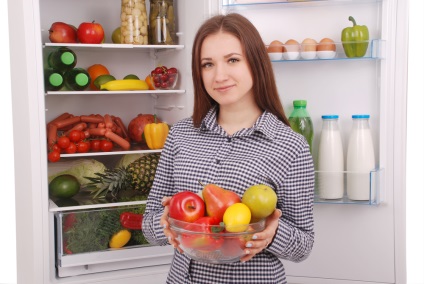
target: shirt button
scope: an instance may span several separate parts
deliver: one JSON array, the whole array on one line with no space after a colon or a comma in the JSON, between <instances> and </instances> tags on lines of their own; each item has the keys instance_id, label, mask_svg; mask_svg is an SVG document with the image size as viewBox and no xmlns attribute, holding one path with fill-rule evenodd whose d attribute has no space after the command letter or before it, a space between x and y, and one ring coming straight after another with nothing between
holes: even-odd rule
<instances>
[{"instance_id":1,"label":"shirt button","mask_svg":"<svg viewBox=\"0 0 424 284\"><path fill-rule=\"evenodd\" d=\"M232 140L232 138L228 137L227 140L229 142L233 141Z\"/></svg>"},{"instance_id":2,"label":"shirt button","mask_svg":"<svg viewBox=\"0 0 424 284\"><path fill-rule=\"evenodd\" d=\"M220 160L218 159L216 159L216 164L220 164Z\"/></svg>"}]
</instances>

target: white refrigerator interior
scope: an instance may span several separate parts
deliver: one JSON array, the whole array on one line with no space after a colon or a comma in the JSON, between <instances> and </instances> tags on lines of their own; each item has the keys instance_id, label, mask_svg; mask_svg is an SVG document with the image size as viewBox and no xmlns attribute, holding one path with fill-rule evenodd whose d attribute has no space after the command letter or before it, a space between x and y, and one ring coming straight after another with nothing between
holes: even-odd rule
<instances>
[{"instance_id":1,"label":"white refrigerator interior","mask_svg":"<svg viewBox=\"0 0 424 284\"><path fill-rule=\"evenodd\" d=\"M116 250L106 250L68 255L61 244L62 216L87 210L112 210L117 206L129 205L140 206L144 201L59 207L49 198L46 123L65 112L80 115L96 113L120 116L126 126L139 113L155 113L167 123L172 124L190 115L193 107L193 96L191 76L191 47L197 27L211 15L234 12L242 14L252 21L262 36L265 46L275 39L284 42L292 38L300 43L307 38L315 39L332 38L336 44L336 56L331 59L318 59L274 60L272 64L286 115L291 114L293 100L306 100L315 130L312 154L316 163L322 126L321 115L338 115L345 161L353 114L369 114L375 153L376 168L367 174L371 199L366 201L348 200L345 190L343 199L333 200L319 199L318 191L314 208L316 234L314 248L308 259L300 263L284 262L289 283L331 284L376 283L406 283L405 246L405 184L406 79L407 1L387 0L312 0L300 1L174 0L177 23L178 43L168 46L137 46L113 44L111 38L112 31L120 25L120 0L16 0L8 1L11 33L11 71L12 81L16 182L18 283L164 283L172 258L173 251L171 247L137 246ZM164 91L117 92L95 91L69 92L45 92L43 75L47 54L58 46L49 42L48 30L53 22L65 22L75 26L92 20L102 24L105 31L105 42L97 45L67 44L78 56L77 67L85 68L98 63L105 65L116 78L122 78L129 73L144 78L155 67L161 65L177 67L180 72L176 90ZM370 36L367 52L363 58L346 58L340 38L342 29L352 25L348 16L353 16L359 25L367 25ZM147 150L135 149L102 154L64 155L61 160L84 156L106 161L119 159L123 154L152 152ZM19 173L25 173L24 179Z\"/></svg>"}]
</instances>

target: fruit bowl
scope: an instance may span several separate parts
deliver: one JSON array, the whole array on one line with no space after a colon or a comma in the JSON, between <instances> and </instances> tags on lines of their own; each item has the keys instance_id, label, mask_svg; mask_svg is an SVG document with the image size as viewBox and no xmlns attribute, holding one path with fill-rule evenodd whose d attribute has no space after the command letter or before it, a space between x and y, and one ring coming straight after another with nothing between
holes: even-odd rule
<instances>
[{"instance_id":1,"label":"fruit bowl","mask_svg":"<svg viewBox=\"0 0 424 284\"><path fill-rule=\"evenodd\" d=\"M177 240L180 244L180 247L186 255L195 260L206 263L214 263L218 264L235 262L245 255L245 248L246 242L250 240L255 233L262 231L265 227L265 219L258 222L247 225L243 225L228 227L221 225L211 225L191 223L169 218L170 227L177 235Z\"/></svg>"}]
</instances>

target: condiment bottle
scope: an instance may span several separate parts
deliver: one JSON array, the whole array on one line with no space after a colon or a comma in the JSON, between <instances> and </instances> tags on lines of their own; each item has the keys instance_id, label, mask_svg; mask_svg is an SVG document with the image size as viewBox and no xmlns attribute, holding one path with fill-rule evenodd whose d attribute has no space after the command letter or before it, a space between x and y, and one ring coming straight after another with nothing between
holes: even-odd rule
<instances>
[{"instance_id":1,"label":"condiment bottle","mask_svg":"<svg viewBox=\"0 0 424 284\"><path fill-rule=\"evenodd\" d=\"M296 132L303 135L306 139L309 145L310 151L312 154L312 144L314 135L313 124L309 114L306 108L307 104L307 100L294 100L293 103L294 109L290 115L288 120L289 120L291 128Z\"/></svg>"},{"instance_id":2,"label":"condiment bottle","mask_svg":"<svg viewBox=\"0 0 424 284\"><path fill-rule=\"evenodd\" d=\"M88 73L85 69L81 68L74 68L64 74L64 80L65 86L68 90L75 91L82 91L88 88L89 85L91 81L90 77Z\"/></svg>"},{"instance_id":3,"label":"condiment bottle","mask_svg":"<svg viewBox=\"0 0 424 284\"><path fill-rule=\"evenodd\" d=\"M75 53L70 49L66 47L61 47L56 50L51 52L48 56L47 61L49 67L58 71L62 73L62 74L69 70L73 69L76 66L77 62L77 58Z\"/></svg>"},{"instance_id":4,"label":"condiment bottle","mask_svg":"<svg viewBox=\"0 0 424 284\"><path fill-rule=\"evenodd\" d=\"M64 80L62 74L58 71L51 68L49 68L44 71L44 75L45 91L56 91L60 90L63 86L64 84Z\"/></svg>"},{"instance_id":5,"label":"condiment bottle","mask_svg":"<svg viewBox=\"0 0 424 284\"><path fill-rule=\"evenodd\" d=\"M320 198L325 199L339 199L343 198L344 192L344 162L342 140L338 124L339 115L323 115L322 118L323 123L318 152L318 172L317 176L318 178L316 182Z\"/></svg>"},{"instance_id":6,"label":"condiment bottle","mask_svg":"<svg viewBox=\"0 0 424 284\"><path fill-rule=\"evenodd\" d=\"M150 0L150 10L149 21L150 23L149 28L150 44L157 45L172 45L177 43L176 34L176 21L175 17L173 0Z\"/></svg>"},{"instance_id":7,"label":"condiment bottle","mask_svg":"<svg viewBox=\"0 0 424 284\"><path fill-rule=\"evenodd\" d=\"M353 123L350 135L347 153L347 194L349 199L354 200L373 200L376 194L370 190L371 181L370 178L370 173L375 167L375 161L374 150L371 132L369 124L369 120L370 116L366 114L362 115L352 115Z\"/></svg>"},{"instance_id":8,"label":"condiment bottle","mask_svg":"<svg viewBox=\"0 0 424 284\"><path fill-rule=\"evenodd\" d=\"M148 45L148 20L146 7L145 0L121 0L121 43L127 44Z\"/></svg>"}]
</instances>

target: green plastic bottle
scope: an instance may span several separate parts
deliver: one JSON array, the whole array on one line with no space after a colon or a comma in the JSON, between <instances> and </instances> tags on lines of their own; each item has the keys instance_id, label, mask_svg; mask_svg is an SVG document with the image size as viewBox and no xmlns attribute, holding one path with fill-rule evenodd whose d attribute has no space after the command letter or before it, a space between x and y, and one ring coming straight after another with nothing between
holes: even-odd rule
<instances>
[{"instance_id":1,"label":"green plastic bottle","mask_svg":"<svg viewBox=\"0 0 424 284\"><path fill-rule=\"evenodd\" d=\"M89 85L91 81L90 77L88 73L85 69L81 68L75 68L69 71L68 71L64 74L64 78L65 86L68 90L73 91L82 91L88 88Z\"/></svg>"},{"instance_id":2,"label":"green plastic bottle","mask_svg":"<svg viewBox=\"0 0 424 284\"><path fill-rule=\"evenodd\" d=\"M309 114L306 108L307 104L307 100L294 100L293 103L294 109L289 117L289 121L292 129L296 132L304 136L308 142L310 149L311 154L312 152L312 144L314 135L313 124Z\"/></svg>"},{"instance_id":3,"label":"green plastic bottle","mask_svg":"<svg viewBox=\"0 0 424 284\"><path fill-rule=\"evenodd\" d=\"M58 71L55 70L51 68L49 68L44 71L45 79L44 84L45 82L45 91L56 91L60 90L63 86L64 84L64 80L62 74Z\"/></svg>"},{"instance_id":4,"label":"green plastic bottle","mask_svg":"<svg viewBox=\"0 0 424 284\"><path fill-rule=\"evenodd\" d=\"M71 70L72 69L76 66L77 62L77 58L75 53L70 49L65 47L61 47L56 50L50 53L48 56L47 63L48 61L48 66L54 69L59 71L63 74L67 71Z\"/></svg>"}]
</instances>

